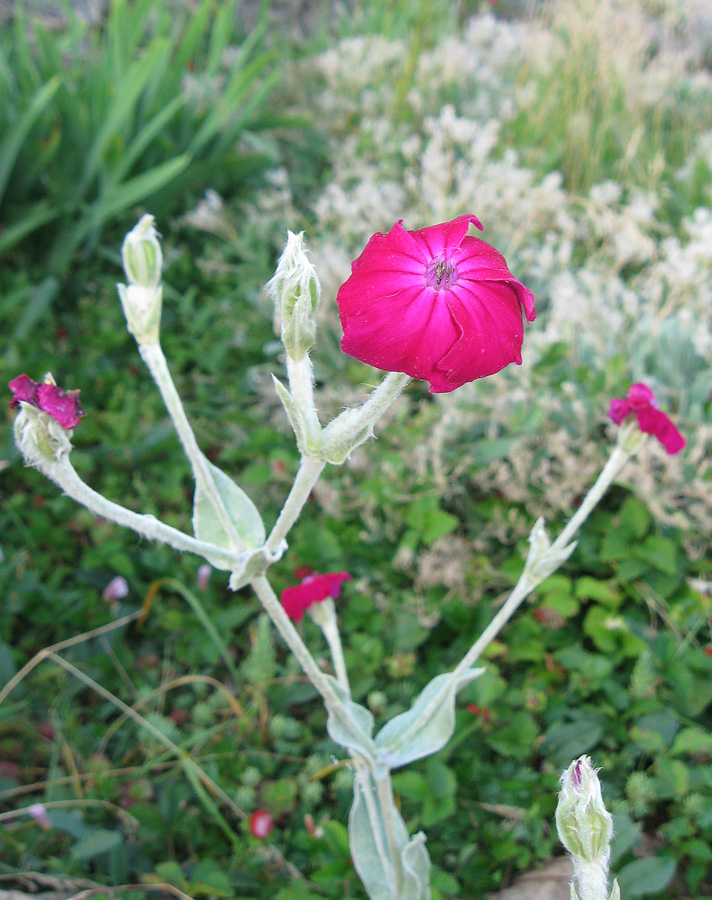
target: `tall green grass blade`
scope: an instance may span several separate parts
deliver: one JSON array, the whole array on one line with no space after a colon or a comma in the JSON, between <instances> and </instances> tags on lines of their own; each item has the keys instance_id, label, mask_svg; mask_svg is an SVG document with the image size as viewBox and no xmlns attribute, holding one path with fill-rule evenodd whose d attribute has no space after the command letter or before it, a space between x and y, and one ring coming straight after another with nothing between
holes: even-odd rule
<instances>
[{"instance_id":1,"label":"tall green grass blade","mask_svg":"<svg viewBox=\"0 0 712 900\"><path fill-rule=\"evenodd\" d=\"M184 96L180 95L176 97L150 120L136 136L126 150L112 176L112 182L118 182L128 173L144 151L154 139L185 104Z\"/></svg>"},{"instance_id":2,"label":"tall green grass blade","mask_svg":"<svg viewBox=\"0 0 712 900\"><path fill-rule=\"evenodd\" d=\"M218 7L211 30L209 51L206 66L206 72L209 77L216 74L220 67L223 53L234 31L236 12L236 0L230 0Z\"/></svg>"},{"instance_id":3,"label":"tall green grass blade","mask_svg":"<svg viewBox=\"0 0 712 900\"><path fill-rule=\"evenodd\" d=\"M263 72L273 57L273 52L263 54L241 72L236 75L212 112L203 123L188 148L189 152L196 153L212 140L218 133L222 132L227 123L238 119L237 108L240 100L255 84L259 75ZM270 89L274 87L274 80Z\"/></svg>"},{"instance_id":4,"label":"tall green grass blade","mask_svg":"<svg viewBox=\"0 0 712 900\"><path fill-rule=\"evenodd\" d=\"M206 31L210 15L214 7L214 0L203 0L202 4L193 15L175 55L173 62L173 69L181 77L191 61L193 62L198 51L201 39Z\"/></svg>"},{"instance_id":5,"label":"tall green grass blade","mask_svg":"<svg viewBox=\"0 0 712 900\"><path fill-rule=\"evenodd\" d=\"M84 196L99 168L101 156L110 140L120 129L134 112L136 103L160 57L168 51L168 44L164 38L156 41L144 57L131 65L121 83L116 85L113 101L108 108L105 118L87 155L84 166L84 176L76 190L79 197Z\"/></svg>"},{"instance_id":6,"label":"tall green grass blade","mask_svg":"<svg viewBox=\"0 0 712 900\"><path fill-rule=\"evenodd\" d=\"M55 75L35 96L27 109L0 143L0 204L4 196L6 185L15 162L28 133L54 96L61 83L60 75Z\"/></svg>"},{"instance_id":7,"label":"tall green grass blade","mask_svg":"<svg viewBox=\"0 0 712 900\"><path fill-rule=\"evenodd\" d=\"M113 188L102 198L94 204L93 209L92 220L98 225L104 222L109 217L120 213L146 199L169 183L188 167L191 161L191 157L188 153L161 164Z\"/></svg>"},{"instance_id":8,"label":"tall green grass blade","mask_svg":"<svg viewBox=\"0 0 712 900\"><path fill-rule=\"evenodd\" d=\"M42 203L36 206L32 211L25 213L20 221L5 228L0 234L0 257L27 236L45 224L57 218L61 214L57 207L51 208Z\"/></svg>"},{"instance_id":9,"label":"tall green grass blade","mask_svg":"<svg viewBox=\"0 0 712 900\"><path fill-rule=\"evenodd\" d=\"M23 313L14 330L13 339L16 342L22 341L39 320L43 317L50 306L58 290L59 282L54 276L49 276L40 283L33 293Z\"/></svg>"}]
</instances>

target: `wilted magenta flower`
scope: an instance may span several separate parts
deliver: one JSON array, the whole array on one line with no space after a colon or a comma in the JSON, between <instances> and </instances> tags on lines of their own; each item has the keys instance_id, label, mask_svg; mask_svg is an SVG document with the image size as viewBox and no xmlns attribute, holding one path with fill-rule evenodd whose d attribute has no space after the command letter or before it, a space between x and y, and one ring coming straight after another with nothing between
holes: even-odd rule
<instances>
[{"instance_id":1,"label":"wilted magenta flower","mask_svg":"<svg viewBox=\"0 0 712 900\"><path fill-rule=\"evenodd\" d=\"M13 394L10 404L11 409L18 406L21 401L36 407L53 417L65 430L74 429L79 423L80 417L85 415L78 397L79 390L65 391L58 387L48 375L43 383L35 382L24 373L11 381L8 385Z\"/></svg>"},{"instance_id":2,"label":"wilted magenta flower","mask_svg":"<svg viewBox=\"0 0 712 900\"><path fill-rule=\"evenodd\" d=\"M249 827L253 836L260 839L266 839L271 833L274 827L274 820L271 814L264 810L260 809L252 813L249 820Z\"/></svg>"},{"instance_id":3,"label":"wilted magenta flower","mask_svg":"<svg viewBox=\"0 0 712 900\"><path fill-rule=\"evenodd\" d=\"M463 215L450 222L411 232L404 230L401 219L386 235L379 233L372 236L360 257L352 265L352 276L338 289L337 300L344 335L341 345L343 352L383 370L400 372L429 381L431 393L449 392L470 381L496 373L512 362L520 364L523 336L522 307L528 322L535 319L534 299L530 291L512 276L502 255L486 242L466 234L471 223L481 230L482 226L474 215Z\"/></svg>"},{"instance_id":4,"label":"wilted magenta flower","mask_svg":"<svg viewBox=\"0 0 712 900\"><path fill-rule=\"evenodd\" d=\"M351 577L347 572L320 575L316 573L307 574L300 584L286 589L281 593L281 600L286 613L295 622L301 621L305 611L315 603L321 602L330 597L335 599L340 595L342 583Z\"/></svg>"},{"instance_id":5,"label":"wilted magenta flower","mask_svg":"<svg viewBox=\"0 0 712 900\"><path fill-rule=\"evenodd\" d=\"M646 385L642 383L636 383L631 386L625 399L613 399L610 404L608 416L616 425L620 425L628 416L635 414L641 431L654 436L659 440L668 454L673 455L677 453L686 445L686 441L668 416L657 408L658 404L653 391Z\"/></svg>"}]
</instances>

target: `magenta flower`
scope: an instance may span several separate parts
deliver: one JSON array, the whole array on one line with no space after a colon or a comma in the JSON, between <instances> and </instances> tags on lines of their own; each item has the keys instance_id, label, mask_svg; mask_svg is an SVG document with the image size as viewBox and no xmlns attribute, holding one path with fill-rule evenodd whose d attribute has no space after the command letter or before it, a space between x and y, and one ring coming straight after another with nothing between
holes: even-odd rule
<instances>
[{"instance_id":1,"label":"magenta flower","mask_svg":"<svg viewBox=\"0 0 712 900\"><path fill-rule=\"evenodd\" d=\"M635 414L641 431L654 436L659 440L668 454L673 455L677 453L686 445L686 441L668 416L657 408L658 404L653 391L643 383L636 383L631 386L625 399L613 399L610 404L608 416L616 425L620 425L628 416Z\"/></svg>"},{"instance_id":2,"label":"magenta flower","mask_svg":"<svg viewBox=\"0 0 712 900\"><path fill-rule=\"evenodd\" d=\"M347 572L320 575L316 573L307 574L300 584L286 589L281 593L281 601L287 615L295 622L301 621L305 611L315 603L321 602L330 597L336 599L340 595L342 583L351 577Z\"/></svg>"},{"instance_id":3,"label":"magenta flower","mask_svg":"<svg viewBox=\"0 0 712 900\"><path fill-rule=\"evenodd\" d=\"M21 374L11 381L8 385L13 394L10 404L10 408L15 408L21 402L25 402L43 411L52 417L65 429L73 429L80 423L80 417L85 415L78 397L79 390L64 391L60 388L48 377L41 383L35 382L25 374Z\"/></svg>"},{"instance_id":4,"label":"magenta flower","mask_svg":"<svg viewBox=\"0 0 712 900\"><path fill-rule=\"evenodd\" d=\"M535 319L534 299L530 291L512 276L502 255L484 241L466 234L471 223L481 230L482 226L474 215L462 215L453 221L410 232L402 228L402 219L385 235L378 233L372 236L360 257L352 265L352 276L338 289L337 300L344 336L340 347L346 353L379 369L400 372L429 381L431 393L449 392L470 381L496 373L512 362L520 364L523 338L522 306L528 322Z\"/></svg>"}]
</instances>

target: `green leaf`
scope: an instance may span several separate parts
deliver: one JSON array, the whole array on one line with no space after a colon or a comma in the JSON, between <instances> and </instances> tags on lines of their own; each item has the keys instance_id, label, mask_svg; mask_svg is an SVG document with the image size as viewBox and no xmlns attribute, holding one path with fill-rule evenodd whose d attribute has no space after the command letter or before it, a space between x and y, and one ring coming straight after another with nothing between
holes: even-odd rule
<instances>
[{"instance_id":1,"label":"green leaf","mask_svg":"<svg viewBox=\"0 0 712 900\"><path fill-rule=\"evenodd\" d=\"M649 535L642 544L633 547L632 551L635 556L645 561L652 567L668 575L676 575L677 567L677 545L669 539L655 535Z\"/></svg>"},{"instance_id":2,"label":"green leaf","mask_svg":"<svg viewBox=\"0 0 712 900\"><path fill-rule=\"evenodd\" d=\"M72 849L72 855L75 860L88 860L102 853L107 852L120 845L123 841L123 837L121 832L104 829L97 829L90 832L82 839L77 842Z\"/></svg>"},{"instance_id":3,"label":"green leaf","mask_svg":"<svg viewBox=\"0 0 712 900\"><path fill-rule=\"evenodd\" d=\"M488 745L501 754L522 761L532 754L532 750L539 735L539 728L531 715L524 711L519 711L512 716L505 726L488 735L486 739Z\"/></svg>"},{"instance_id":4,"label":"green leaf","mask_svg":"<svg viewBox=\"0 0 712 900\"><path fill-rule=\"evenodd\" d=\"M468 669L456 678L451 672L439 675L428 684L415 701L410 710L395 717L382 728L376 738L379 760L389 768L396 768L412 761L435 753L447 744L455 729L455 699L459 689L484 673L484 668Z\"/></svg>"},{"instance_id":5,"label":"green leaf","mask_svg":"<svg viewBox=\"0 0 712 900\"><path fill-rule=\"evenodd\" d=\"M214 485L221 499L228 516L236 531L248 549L252 550L265 542L265 529L260 515L254 504L241 488L216 466L204 458ZM222 522L201 482L197 482L194 499L193 526L196 538L225 549L235 549ZM230 566L218 557L205 556L207 560L217 569L229 570Z\"/></svg>"},{"instance_id":6,"label":"green leaf","mask_svg":"<svg viewBox=\"0 0 712 900\"><path fill-rule=\"evenodd\" d=\"M9 177L23 143L33 125L55 94L61 83L61 77L57 74L38 90L27 108L18 121L14 122L12 128L7 131L0 145L0 201L2 200Z\"/></svg>"},{"instance_id":7,"label":"green leaf","mask_svg":"<svg viewBox=\"0 0 712 900\"><path fill-rule=\"evenodd\" d=\"M651 516L647 508L643 503L633 496L628 496L622 506L619 515L620 527L637 540L641 539L650 529L652 522Z\"/></svg>"},{"instance_id":8,"label":"green leaf","mask_svg":"<svg viewBox=\"0 0 712 900\"><path fill-rule=\"evenodd\" d=\"M392 867L382 856L378 849L380 837L380 845L387 848L386 837L383 828L383 817L377 794L370 784L361 785L361 780L358 776L354 782L354 799L349 818L349 840L354 866L371 900L393 900L396 896L395 876ZM400 850L405 847L408 837L404 823L396 813L396 833L394 837ZM374 823L369 815L369 806L375 811ZM368 804L364 791L369 791L370 795Z\"/></svg>"},{"instance_id":9,"label":"green leaf","mask_svg":"<svg viewBox=\"0 0 712 900\"><path fill-rule=\"evenodd\" d=\"M665 889L671 882L676 870L676 863L674 859L660 856L637 859L623 867L617 878L619 884L621 896L625 898L642 896L657 893Z\"/></svg>"},{"instance_id":10,"label":"green leaf","mask_svg":"<svg viewBox=\"0 0 712 900\"><path fill-rule=\"evenodd\" d=\"M712 735L702 729L695 727L689 727L684 729L676 736L670 752L673 756L685 754L704 755L708 757L712 755Z\"/></svg>"},{"instance_id":11,"label":"green leaf","mask_svg":"<svg viewBox=\"0 0 712 900\"><path fill-rule=\"evenodd\" d=\"M420 832L409 841L401 852L401 861L403 873L403 886L401 894L402 900L430 900L430 860L425 845L426 839L424 834Z\"/></svg>"},{"instance_id":12,"label":"green leaf","mask_svg":"<svg viewBox=\"0 0 712 900\"><path fill-rule=\"evenodd\" d=\"M574 759L591 750L602 738L604 734L604 727L602 718L598 716L582 715L572 722L555 722L545 731L545 741L543 752L548 761L559 769L566 766Z\"/></svg>"},{"instance_id":13,"label":"green leaf","mask_svg":"<svg viewBox=\"0 0 712 900\"><path fill-rule=\"evenodd\" d=\"M350 750L354 750L368 758L373 759L376 751L372 737L374 722L373 716L369 710L352 701L350 697L336 679L329 675L325 675L340 700L340 709L328 704L327 730L333 741Z\"/></svg>"}]
</instances>

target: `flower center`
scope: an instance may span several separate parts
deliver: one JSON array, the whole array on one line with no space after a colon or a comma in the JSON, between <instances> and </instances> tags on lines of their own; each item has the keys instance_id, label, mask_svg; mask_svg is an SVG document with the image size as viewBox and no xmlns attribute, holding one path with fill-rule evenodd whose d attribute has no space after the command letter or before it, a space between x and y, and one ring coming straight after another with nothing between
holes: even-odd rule
<instances>
[{"instance_id":1,"label":"flower center","mask_svg":"<svg viewBox=\"0 0 712 900\"><path fill-rule=\"evenodd\" d=\"M448 290L452 289L458 280L458 276L457 269L454 263L444 259L432 260L428 265L425 274L425 278L427 286L432 287L435 291Z\"/></svg>"}]
</instances>

